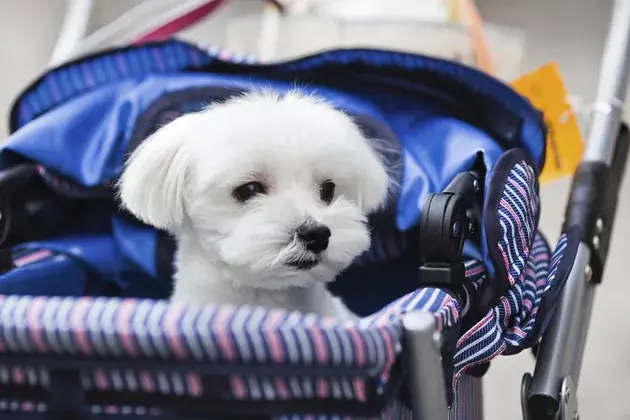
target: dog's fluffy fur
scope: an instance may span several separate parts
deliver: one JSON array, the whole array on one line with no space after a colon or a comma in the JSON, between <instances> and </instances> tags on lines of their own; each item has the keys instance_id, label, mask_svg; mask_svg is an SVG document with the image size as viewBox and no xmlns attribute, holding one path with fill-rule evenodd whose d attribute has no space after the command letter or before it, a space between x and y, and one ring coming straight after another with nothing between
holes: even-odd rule
<instances>
[{"instance_id":1,"label":"dog's fluffy fur","mask_svg":"<svg viewBox=\"0 0 630 420\"><path fill-rule=\"evenodd\" d=\"M355 123L344 113L314 97L292 92L282 95L258 92L244 95L179 118L161 128L131 155L119 184L119 194L124 206L141 221L172 233L178 242L173 300L189 305L216 303L247 304L282 308L345 318L351 315L344 305L327 291L326 286L359 255L370 246L366 215L381 205L387 197L389 179L383 164ZM317 254L309 251L297 237L296 230L305 223L328 227L331 233L328 248ZM254 181L265 189L247 200L239 199L237 188ZM329 203L322 199L322 184L327 181L334 183L334 195ZM306 267L296 268L295 263L308 262Z\"/></svg>"}]
</instances>

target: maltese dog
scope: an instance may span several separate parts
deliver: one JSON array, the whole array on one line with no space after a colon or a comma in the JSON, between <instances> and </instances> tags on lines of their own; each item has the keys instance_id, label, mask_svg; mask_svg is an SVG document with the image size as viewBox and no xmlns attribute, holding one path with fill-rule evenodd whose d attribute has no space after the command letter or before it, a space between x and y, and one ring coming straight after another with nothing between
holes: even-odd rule
<instances>
[{"instance_id":1,"label":"maltese dog","mask_svg":"<svg viewBox=\"0 0 630 420\"><path fill-rule=\"evenodd\" d=\"M249 93L209 107L201 112L184 115L159 129L132 154L120 179L119 192L123 206L143 222L171 233L177 241L175 285L172 300L188 305L229 303L281 308L347 319L354 317L350 310L327 290L327 285L371 245L366 215L382 206L388 194L389 179L385 166L359 128L350 117L320 99L293 91L282 95L269 92Z\"/></svg>"}]
</instances>

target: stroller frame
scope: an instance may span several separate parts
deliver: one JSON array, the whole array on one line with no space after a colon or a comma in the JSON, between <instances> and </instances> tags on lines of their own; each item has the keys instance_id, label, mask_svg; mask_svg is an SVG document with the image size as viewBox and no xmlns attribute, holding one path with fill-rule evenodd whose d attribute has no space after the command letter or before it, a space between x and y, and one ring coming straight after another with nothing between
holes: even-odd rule
<instances>
[{"instance_id":1,"label":"stroller frame","mask_svg":"<svg viewBox=\"0 0 630 420\"><path fill-rule=\"evenodd\" d=\"M521 392L523 420L579 419L578 403L576 395L595 292L602 280L613 228L619 188L624 173L630 139L627 126L622 122L623 99L626 93L630 68L630 0L617 0L601 66L597 97L584 157L575 175L565 214L565 228L578 226L581 233L577 254L568 279L555 312L537 351L537 362L533 374L527 373L523 376ZM448 409L440 351L441 336L435 329L434 316L424 312L413 312L405 316L403 321L409 378L410 399L415 420L433 420L448 419ZM91 10L91 0L70 0L66 21L53 57L55 63L72 53L73 38L83 37L88 16ZM430 230L438 223L426 214L428 210L424 209L422 217L425 222L421 228ZM58 392L71 393L78 390L65 387L75 381L51 384ZM448 277L436 276L430 278L449 290ZM439 194L464 197L462 191L450 191ZM437 262L434 255L424 263ZM451 239L444 239L448 244L438 244L443 247L450 244Z\"/></svg>"},{"instance_id":2,"label":"stroller frame","mask_svg":"<svg viewBox=\"0 0 630 420\"><path fill-rule=\"evenodd\" d=\"M575 175L565 213L565 227L579 225L583 232L575 260L560 300L547 330L539 346L534 374L525 373L522 380L521 403L524 420L537 420L550 419L573 420L579 418L577 391L596 288L601 283L613 226L619 189L624 174L630 140L627 128L622 120L623 105L628 85L628 74L630 70L630 0L616 0L600 70L600 76L595 109L591 122L585 153ZM442 371L439 367L440 354L433 322L428 314L409 313L403 323L409 360L414 420L448 419L447 408L443 387L426 385L421 379L428 377L438 378L433 383L442 384Z\"/></svg>"}]
</instances>

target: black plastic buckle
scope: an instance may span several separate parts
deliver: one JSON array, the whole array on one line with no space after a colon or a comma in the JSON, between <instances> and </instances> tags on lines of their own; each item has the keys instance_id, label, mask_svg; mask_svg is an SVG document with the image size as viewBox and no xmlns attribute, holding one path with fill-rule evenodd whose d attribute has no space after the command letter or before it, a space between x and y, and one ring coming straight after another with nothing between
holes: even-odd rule
<instances>
[{"instance_id":1,"label":"black plastic buckle","mask_svg":"<svg viewBox=\"0 0 630 420\"><path fill-rule=\"evenodd\" d=\"M477 239L479 234L480 213L482 190L480 178L474 171L459 173L442 193L430 194L426 197L422 211L419 230L421 243L420 247L421 257L421 263L418 273L418 282L421 287L434 287L444 289L454 294L462 301L462 305L466 304L467 295L464 290L465 270L463 258L463 252L464 244L467 239Z\"/></svg>"}]
</instances>

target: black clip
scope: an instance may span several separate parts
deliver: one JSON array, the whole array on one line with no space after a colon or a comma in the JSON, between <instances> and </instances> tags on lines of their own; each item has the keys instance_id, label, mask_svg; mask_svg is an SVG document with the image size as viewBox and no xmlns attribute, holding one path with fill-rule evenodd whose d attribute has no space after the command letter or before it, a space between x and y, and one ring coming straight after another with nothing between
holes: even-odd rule
<instances>
[{"instance_id":1,"label":"black clip","mask_svg":"<svg viewBox=\"0 0 630 420\"><path fill-rule=\"evenodd\" d=\"M481 207L483 192L480 176L471 171L458 174L442 193L428 194L423 205L419 229L421 262L418 271L418 282L420 287L432 287L444 290L454 295L458 300L463 308L470 307L472 295L468 293L465 283L465 270L463 254L464 242L469 239L478 240L480 236ZM456 344L462 332L462 325L459 323L442 332L442 361L449 405L453 402L452 380L454 368L452 361L456 350Z\"/></svg>"},{"instance_id":2,"label":"black clip","mask_svg":"<svg viewBox=\"0 0 630 420\"><path fill-rule=\"evenodd\" d=\"M464 242L468 239L478 239L479 233L480 214L482 190L480 178L474 171L459 173L442 193L429 194L426 198L423 206L419 228L420 240L421 263L418 274L418 280L421 287L434 287L444 289L456 295L460 300L462 306L466 306L467 294L464 288L465 272L463 257Z\"/></svg>"}]
</instances>

